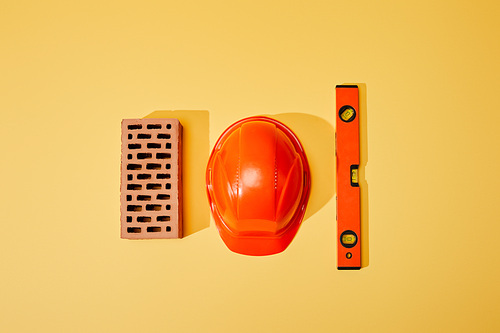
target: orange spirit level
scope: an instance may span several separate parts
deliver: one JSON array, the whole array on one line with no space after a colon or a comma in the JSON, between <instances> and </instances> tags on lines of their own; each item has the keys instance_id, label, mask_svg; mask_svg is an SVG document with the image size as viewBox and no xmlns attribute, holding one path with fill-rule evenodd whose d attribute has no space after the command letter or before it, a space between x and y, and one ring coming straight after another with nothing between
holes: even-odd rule
<instances>
[{"instance_id":1,"label":"orange spirit level","mask_svg":"<svg viewBox=\"0 0 500 333\"><path fill-rule=\"evenodd\" d=\"M336 142L337 172L336 176L337 182L337 206L338 242L338 270L356 270L361 268L360 230L361 232L360 213L359 162L359 100L358 87L355 85L338 85L336 88Z\"/></svg>"}]
</instances>

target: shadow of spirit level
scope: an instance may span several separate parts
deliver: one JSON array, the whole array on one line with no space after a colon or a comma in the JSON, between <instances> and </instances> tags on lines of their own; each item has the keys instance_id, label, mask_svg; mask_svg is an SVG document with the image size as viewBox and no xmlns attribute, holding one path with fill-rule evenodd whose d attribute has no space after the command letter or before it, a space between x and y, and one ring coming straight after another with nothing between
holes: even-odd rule
<instances>
[{"instance_id":1,"label":"shadow of spirit level","mask_svg":"<svg viewBox=\"0 0 500 333\"><path fill-rule=\"evenodd\" d=\"M336 88L336 142L337 170L336 176L337 182L337 201L338 249L338 261L337 265L339 270L356 270L361 268L360 213L359 162L359 100L358 87L355 85L338 85Z\"/></svg>"}]
</instances>

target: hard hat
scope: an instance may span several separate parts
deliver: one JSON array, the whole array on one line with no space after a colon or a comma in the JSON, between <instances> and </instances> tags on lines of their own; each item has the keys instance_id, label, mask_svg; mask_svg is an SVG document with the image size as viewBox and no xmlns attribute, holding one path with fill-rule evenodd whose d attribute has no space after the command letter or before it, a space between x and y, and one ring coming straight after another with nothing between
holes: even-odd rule
<instances>
[{"instance_id":1,"label":"hard hat","mask_svg":"<svg viewBox=\"0 0 500 333\"><path fill-rule=\"evenodd\" d=\"M237 253L258 256L274 254L285 250L296 234L304 215L310 192L310 173L306 155L300 142L294 133L279 121L265 117L250 117L237 122L226 129L216 143L209 160L206 173L206 180L208 196L215 222L222 239L228 248Z\"/></svg>"}]
</instances>

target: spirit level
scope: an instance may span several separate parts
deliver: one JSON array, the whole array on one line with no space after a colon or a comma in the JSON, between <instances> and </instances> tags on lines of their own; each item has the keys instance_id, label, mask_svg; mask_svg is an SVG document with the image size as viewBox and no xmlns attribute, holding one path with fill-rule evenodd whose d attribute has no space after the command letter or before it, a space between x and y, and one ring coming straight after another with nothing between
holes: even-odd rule
<instances>
[{"instance_id":1,"label":"spirit level","mask_svg":"<svg viewBox=\"0 0 500 333\"><path fill-rule=\"evenodd\" d=\"M355 85L338 85L336 88L336 142L337 172L336 176L337 182L337 207L338 243L338 263L337 265L339 270L355 270L361 268L361 252L360 233L361 229L360 216L359 160L359 98L358 87Z\"/></svg>"}]
</instances>

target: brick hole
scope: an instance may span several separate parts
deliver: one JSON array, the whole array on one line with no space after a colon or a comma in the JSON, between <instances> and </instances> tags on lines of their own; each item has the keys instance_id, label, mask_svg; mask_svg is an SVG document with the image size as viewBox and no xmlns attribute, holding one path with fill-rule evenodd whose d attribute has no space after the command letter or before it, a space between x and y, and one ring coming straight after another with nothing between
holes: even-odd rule
<instances>
[{"instance_id":1,"label":"brick hole","mask_svg":"<svg viewBox=\"0 0 500 333\"><path fill-rule=\"evenodd\" d=\"M166 189L171 189L171 184L169 183L168 182L165 186Z\"/></svg>"},{"instance_id":2,"label":"brick hole","mask_svg":"<svg viewBox=\"0 0 500 333\"><path fill-rule=\"evenodd\" d=\"M159 222L166 222L170 221L170 216L157 216L156 220Z\"/></svg>"},{"instance_id":3,"label":"brick hole","mask_svg":"<svg viewBox=\"0 0 500 333\"><path fill-rule=\"evenodd\" d=\"M138 159L148 159L152 158L152 154L150 153L138 153L137 156Z\"/></svg>"},{"instance_id":4,"label":"brick hole","mask_svg":"<svg viewBox=\"0 0 500 333\"><path fill-rule=\"evenodd\" d=\"M142 185L138 184L128 184L127 186L127 190L140 190L142 189Z\"/></svg>"},{"instance_id":5,"label":"brick hole","mask_svg":"<svg viewBox=\"0 0 500 333\"><path fill-rule=\"evenodd\" d=\"M161 227L147 227L147 232L161 232Z\"/></svg>"},{"instance_id":6,"label":"brick hole","mask_svg":"<svg viewBox=\"0 0 500 333\"><path fill-rule=\"evenodd\" d=\"M169 134L159 133L157 136L158 139L170 139L171 137L171 135Z\"/></svg>"},{"instance_id":7,"label":"brick hole","mask_svg":"<svg viewBox=\"0 0 500 333\"><path fill-rule=\"evenodd\" d=\"M161 205L152 204L148 204L147 206L146 204L146 210L149 211L157 211L161 210Z\"/></svg>"},{"instance_id":8,"label":"brick hole","mask_svg":"<svg viewBox=\"0 0 500 333\"><path fill-rule=\"evenodd\" d=\"M127 157L128 159L132 159L133 157L133 155L132 154L128 154Z\"/></svg>"},{"instance_id":9,"label":"brick hole","mask_svg":"<svg viewBox=\"0 0 500 333\"><path fill-rule=\"evenodd\" d=\"M147 148L153 149L157 149L161 148L161 144L157 143L147 143Z\"/></svg>"},{"instance_id":10,"label":"brick hole","mask_svg":"<svg viewBox=\"0 0 500 333\"><path fill-rule=\"evenodd\" d=\"M171 143L166 143L166 149L171 149L171 145L172 147Z\"/></svg>"},{"instance_id":11,"label":"brick hole","mask_svg":"<svg viewBox=\"0 0 500 333\"><path fill-rule=\"evenodd\" d=\"M147 184L146 188L152 190L160 190L161 188L161 184Z\"/></svg>"},{"instance_id":12,"label":"brick hole","mask_svg":"<svg viewBox=\"0 0 500 333\"><path fill-rule=\"evenodd\" d=\"M147 127L149 129L161 129L161 125L159 124L148 124Z\"/></svg>"},{"instance_id":13,"label":"brick hole","mask_svg":"<svg viewBox=\"0 0 500 333\"><path fill-rule=\"evenodd\" d=\"M151 196L147 195L138 195L137 198L138 201L151 201Z\"/></svg>"},{"instance_id":14,"label":"brick hole","mask_svg":"<svg viewBox=\"0 0 500 333\"><path fill-rule=\"evenodd\" d=\"M167 226L166 229L167 232L170 232L171 231L171 227L169 226Z\"/></svg>"},{"instance_id":15,"label":"brick hole","mask_svg":"<svg viewBox=\"0 0 500 333\"><path fill-rule=\"evenodd\" d=\"M139 164L128 164L127 166L127 170L141 170L142 166Z\"/></svg>"},{"instance_id":16,"label":"brick hole","mask_svg":"<svg viewBox=\"0 0 500 333\"><path fill-rule=\"evenodd\" d=\"M167 153L157 153L156 156L157 159L167 159L171 158L171 154Z\"/></svg>"},{"instance_id":17,"label":"brick hole","mask_svg":"<svg viewBox=\"0 0 500 333\"><path fill-rule=\"evenodd\" d=\"M128 223L132 222L132 216L128 216L127 215L126 220Z\"/></svg>"},{"instance_id":18,"label":"brick hole","mask_svg":"<svg viewBox=\"0 0 500 333\"><path fill-rule=\"evenodd\" d=\"M142 206L138 205L128 205L127 207L127 211L140 211L142 210Z\"/></svg>"},{"instance_id":19,"label":"brick hole","mask_svg":"<svg viewBox=\"0 0 500 333\"><path fill-rule=\"evenodd\" d=\"M170 195L166 194L158 194L156 198L158 200L168 200L170 199Z\"/></svg>"},{"instance_id":20,"label":"brick hole","mask_svg":"<svg viewBox=\"0 0 500 333\"><path fill-rule=\"evenodd\" d=\"M132 134L128 134L128 139L132 139L133 137L133 135Z\"/></svg>"},{"instance_id":21,"label":"brick hole","mask_svg":"<svg viewBox=\"0 0 500 333\"><path fill-rule=\"evenodd\" d=\"M132 174L128 174L127 176L127 180L133 180L133 175Z\"/></svg>"},{"instance_id":22,"label":"brick hole","mask_svg":"<svg viewBox=\"0 0 500 333\"><path fill-rule=\"evenodd\" d=\"M166 164L166 169L171 169L171 164Z\"/></svg>"},{"instance_id":23,"label":"brick hole","mask_svg":"<svg viewBox=\"0 0 500 333\"><path fill-rule=\"evenodd\" d=\"M142 133L137 135L137 139L149 139L151 138L151 134L146 134Z\"/></svg>"},{"instance_id":24,"label":"brick hole","mask_svg":"<svg viewBox=\"0 0 500 333\"><path fill-rule=\"evenodd\" d=\"M132 199L132 195L127 195L126 198L127 201L131 201Z\"/></svg>"},{"instance_id":25,"label":"brick hole","mask_svg":"<svg viewBox=\"0 0 500 333\"><path fill-rule=\"evenodd\" d=\"M158 179L170 179L171 177L171 175L169 174L157 174L156 177Z\"/></svg>"},{"instance_id":26,"label":"brick hole","mask_svg":"<svg viewBox=\"0 0 500 333\"><path fill-rule=\"evenodd\" d=\"M151 217L145 216L138 216L137 218L137 222L145 223L150 222L151 222Z\"/></svg>"},{"instance_id":27,"label":"brick hole","mask_svg":"<svg viewBox=\"0 0 500 333\"><path fill-rule=\"evenodd\" d=\"M130 149L139 149L141 148L141 144L129 144L128 147Z\"/></svg>"},{"instance_id":28,"label":"brick hole","mask_svg":"<svg viewBox=\"0 0 500 333\"><path fill-rule=\"evenodd\" d=\"M128 129L131 130L133 130L142 129L142 125L140 124L135 124L131 125L128 125Z\"/></svg>"},{"instance_id":29,"label":"brick hole","mask_svg":"<svg viewBox=\"0 0 500 333\"><path fill-rule=\"evenodd\" d=\"M127 229L127 233L141 233L141 228L139 227L128 227Z\"/></svg>"},{"instance_id":30,"label":"brick hole","mask_svg":"<svg viewBox=\"0 0 500 333\"><path fill-rule=\"evenodd\" d=\"M171 124L167 124L166 127L167 129L171 129Z\"/></svg>"},{"instance_id":31,"label":"brick hole","mask_svg":"<svg viewBox=\"0 0 500 333\"><path fill-rule=\"evenodd\" d=\"M166 205L166 209L169 210L171 209L171 205Z\"/></svg>"},{"instance_id":32,"label":"brick hole","mask_svg":"<svg viewBox=\"0 0 500 333\"><path fill-rule=\"evenodd\" d=\"M149 163L146 165L146 169L153 170L157 170L161 169L161 164L153 163Z\"/></svg>"},{"instance_id":33,"label":"brick hole","mask_svg":"<svg viewBox=\"0 0 500 333\"><path fill-rule=\"evenodd\" d=\"M151 174L138 174L137 177L137 179L142 179L140 180L147 179L151 179Z\"/></svg>"}]
</instances>

